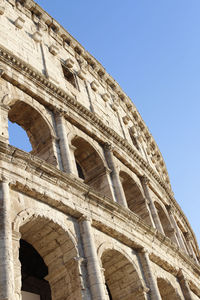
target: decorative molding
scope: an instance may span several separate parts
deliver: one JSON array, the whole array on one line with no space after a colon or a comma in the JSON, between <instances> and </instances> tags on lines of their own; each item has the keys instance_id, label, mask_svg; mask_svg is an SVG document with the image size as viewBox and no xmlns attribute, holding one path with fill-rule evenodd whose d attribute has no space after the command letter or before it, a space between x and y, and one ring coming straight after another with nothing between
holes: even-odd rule
<instances>
[{"instance_id":1,"label":"decorative molding","mask_svg":"<svg viewBox=\"0 0 200 300\"><path fill-rule=\"evenodd\" d=\"M108 102L110 99L110 95L107 93L102 94L101 96L105 102Z\"/></svg>"},{"instance_id":2,"label":"decorative molding","mask_svg":"<svg viewBox=\"0 0 200 300\"><path fill-rule=\"evenodd\" d=\"M34 41L38 43L40 43L42 40L42 34L38 31L36 31L32 36Z\"/></svg>"},{"instance_id":3,"label":"decorative molding","mask_svg":"<svg viewBox=\"0 0 200 300\"><path fill-rule=\"evenodd\" d=\"M92 81L91 83L91 87L94 91L98 91L99 85L97 81Z\"/></svg>"},{"instance_id":4,"label":"decorative molding","mask_svg":"<svg viewBox=\"0 0 200 300\"><path fill-rule=\"evenodd\" d=\"M69 58L65 61L65 65L69 68L72 68L74 65L74 60L73 60L70 58Z\"/></svg>"},{"instance_id":5,"label":"decorative molding","mask_svg":"<svg viewBox=\"0 0 200 300\"><path fill-rule=\"evenodd\" d=\"M49 48L49 52L53 55L56 56L59 52L59 48L55 45L51 45Z\"/></svg>"},{"instance_id":6,"label":"decorative molding","mask_svg":"<svg viewBox=\"0 0 200 300\"><path fill-rule=\"evenodd\" d=\"M87 79L86 78L87 73L84 69L80 69L77 73L78 77L83 80Z\"/></svg>"},{"instance_id":7,"label":"decorative molding","mask_svg":"<svg viewBox=\"0 0 200 300\"><path fill-rule=\"evenodd\" d=\"M19 29L22 29L24 25L25 21L22 17L18 17L15 22L15 26Z\"/></svg>"}]
</instances>

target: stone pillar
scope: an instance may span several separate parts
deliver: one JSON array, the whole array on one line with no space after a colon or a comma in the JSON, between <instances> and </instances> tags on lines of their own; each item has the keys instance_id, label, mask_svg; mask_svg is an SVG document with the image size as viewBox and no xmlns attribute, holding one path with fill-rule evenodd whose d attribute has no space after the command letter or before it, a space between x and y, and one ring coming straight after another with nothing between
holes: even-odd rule
<instances>
[{"instance_id":1,"label":"stone pillar","mask_svg":"<svg viewBox=\"0 0 200 300\"><path fill-rule=\"evenodd\" d=\"M152 199L150 195L149 190L148 183L149 185L149 180L146 176L142 176L140 179L144 190L145 196L146 197L148 201L149 207L153 221L155 229L156 227L158 231L165 235L162 225L159 218L157 210Z\"/></svg>"},{"instance_id":2,"label":"stone pillar","mask_svg":"<svg viewBox=\"0 0 200 300\"><path fill-rule=\"evenodd\" d=\"M15 285L14 290L15 298L16 300L20 300L21 298L21 284L22 286L21 277L21 264L19 260L19 256L20 240L21 236L20 232L13 231L12 234L12 240L13 258L14 275L15 281Z\"/></svg>"},{"instance_id":3,"label":"stone pillar","mask_svg":"<svg viewBox=\"0 0 200 300\"><path fill-rule=\"evenodd\" d=\"M9 139L8 124L8 112L10 108L6 105L2 103L0 103L0 141L1 141L8 144L9 143Z\"/></svg>"},{"instance_id":4,"label":"stone pillar","mask_svg":"<svg viewBox=\"0 0 200 300\"><path fill-rule=\"evenodd\" d=\"M195 263L199 263L193 248L192 245L192 240L193 240L192 236L188 231L185 236L189 251L190 256L197 262Z\"/></svg>"},{"instance_id":5,"label":"stone pillar","mask_svg":"<svg viewBox=\"0 0 200 300\"><path fill-rule=\"evenodd\" d=\"M75 173L74 172L73 169L72 160L70 156L70 152L69 145L67 137L67 132L65 126L65 119L62 113L56 113L55 118L56 122L57 132L59 139L59 143L61 156L63 168L64 172L71 174Z\"/></svg>"},{"instance_id":6,"label":"stone pillar","mask_svg":"<svg viewBox=\"0 0 200 300\"><path fill-rule=\"evenodd\" d=\"M181 234L176 221L174 217L174 212L170 204L168 207L167 205L167 208L169 215L172 225L175 230L175 232L177 239L177 243L181 249L183 249L186 253L188 252L183 241Z\"/></svg>"},{"instance_id":7,"label":"stone pillar","mask_svg":"<svg viewBox=\"0 0 200 300\"><path fill-rule=\"evenodd\" d=\"M92 299L95 300L103 300L107 299L104 282L102 276L101 269L98 258L97 254L97 250L95 244L92 230L91 221L90 219L84 216L82 216L79 221L80 223L81 236L82 238L85 257L87 261L87 268L89 280L89 287L92 295Z\"/></svg>"},{"instance_id":8,"label":"stone pillar","mask_svg":"<svg viewBox=\"0 0 200 300\"><path fill-rule=\"evenodd\" d=\"M185 299L189 300L193 300L192 292L191 292L188 282L185 277L182 270L180 269L177 276L180 284L183 295Z\"/></svg>"},{"instance_id":9,"label":"stone pillar","mask_svg":"<svg viewBox=\"0 0 200 300\"><path fill-rule=\"evenodd\" d=\"M109 144L105 144L104 147L104 152L105 156L108 166L111 171L110 175L111 177L112 186L116 202L117 202L122 205L122 206L127 207L127 203L123 188L115 165L113 152L112 150L112 146Z\"/></svg>"},{"instance_id":10,"label":"stone pillar","mask_svg":"<svg viewBox=\"0 0 200 300\"><path fill-rule=\"evenodd\" d=\"M70 143L69 145L70 155L72 162L72 170L74 175L78 177L79 177L79 176L76 164L75 155L76 154L74 154L77 148L73 145Z\"/></svg>"},{"instance_id":11,"label":"stone pillar","mask_svg":"<svg viewBox=\"0 0 200 300\"><path fill-rule=\"evenodd\" d=\"M144 249L142 249L138 252L139 258L139 260L142 267L142 271L144 275L146 283L147 283L149 288L150 288L149 295L150 293L150 299L153 300L162 300L157 284L156 280L154 277L154 275L151 269L151 266L148 252Z\"/></svg>"},{"instance_id":12,"label":"stone pillar","mask_svg":"<svg viewBox=\"0 0 200 300\"><path fill-rule=\"evenodd\" d=\"M0 183L0 300L14 300L14 286L13 265L12 242L12 226L10 218L10 204L9 185L8 181L4 178Z\"/></svg>"}]
</instances>

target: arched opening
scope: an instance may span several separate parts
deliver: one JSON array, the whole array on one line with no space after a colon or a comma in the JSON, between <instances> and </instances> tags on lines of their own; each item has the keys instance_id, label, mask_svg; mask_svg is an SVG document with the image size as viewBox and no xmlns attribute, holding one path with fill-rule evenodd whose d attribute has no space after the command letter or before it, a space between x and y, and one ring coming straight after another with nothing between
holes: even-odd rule
<instances>
[{"instance_id":1,"label":"arched opening","mask_svg":"<svg viewBox=\"0 0 200 300\"><path fill-rule=\"evenodd\" d=\"M25 130L20 126L16 123L11 123L13 122L8 121L9 139L9 144L13 146L23 150L23 151L30 152L32 151L32 146L29 140L29 138Z\"/></svg>"},{"instance_id":2,"label":"arched opening","mask_svg":"<svg viewBox=\"0 0 200 300\"><path fill-rule=\"evenodd\" d=\"M8 116L10 122L15 123L22 127L25 130L30 142L32 149L31 153L39 157L52 164L57 165L57 161L53 151L52 136L50 129L47 123L38 111L31 106L26 103L22 101L16 101L9 111ZM18 144L19 146L20 142L19 140ZM10 128L12 130L11 125ZM20 147L22 149L24 148Z\"/></svg>"},{"instance_id":3,"label":"arched opening","mask_svg":"<svg viewBox=\"0 0 200 300\"><path fill-rule=\"evenodd\" d=\"M106 168L100 156L94 148L86 141L83 138L77 137L72 140L72 144L75 148L74 154L77 168L78 174L80 178L84 179L84 182L90 186L95 189L103 195L105 195L111 198L111 194L107 176Z\"/></svg>"},{"instance_id":4,"label":"arched opening","mask_svg":"<svg viewBox=\"0 0 200 300\"><path fill-rule=\"evenodd\" d=\"M167 281L161 278L158 278L157 281L158 288L161 296L162 300L180 300L182 299L174 287Z\"/></svg>"},{"instance_id":5,"label":"arched opening","mask_svg":"<svg viewBox=\"0 0 200 300\"><path fill-rule=\"evenodd\" d=\"M189 254L189 251L187 242L185 238L186 234L186 232L183 227L179 221L177 221L177 224L180 235L182 241L182 245L181 245L183 250L188 254Z\"/></svg>"},{"instance_id":6,"label":"arched opening","mask_svg":"<svg viewBox=\"0 0 200 300\"><path fill-rule=\"evenodd\" d=\"M19 256L22 266L22 290L28 285L29 289L37 281L48 281L51 292L51 298L43 298L46 300L50 299L55 300L70 299L68 300L81 299L81 288L80 273L77 260L75 259L78 255L77 250L72 240L67 232L59 225L48 219L41 217L33 218L28 222L21 226L20 231L23 242L21 243L20 258ZM30 253L34 260L32 263L27 261L27 257ZM31 276L27 282L25 277L29 272ZM39 265L36 269L34 265L34 261Z\"/></svg>"},{"instance_id":7,"label":"arched opening","mask_svg":"<svg viewBox=\"0 0 200 300\"><path fill-rule=\"evenodd\" d=\"M144 293L142 284L137 272L132 263L122 254L118 250L109 249L104 252L102 256L102 265L105 270L104 274L105 276L105 281L107 289L107 293L110 300L125 300L129 299L142 300L146 299Z\"/></svg>"},{"instance_id":8,"label":"arched opening","mask_svg":"<svg viewBox=\"0 0 200 300\"><path fill-rule=\"evenodd\" d=\"M146 206L145 199L137 184L135 182L128 174L122 171L121 171L119 175L120 175L120 179L123 187L124 192L127 202L128 208L136 214L144 221L148 224L151 225L152 225L149 214L149 212Z\"/></svg>"},{"instance_id":9,"label":"arched opening","mask_svg":"<svg viewBox=\"0 0 200 300\"><path fill-rule=\"evenodd\" d=\"M175 242L176 242L174 229L171 225L169 220L166 214L161 206L158 202L154 202L155 206L157 210L160 221L164 231L165 235L171 239Z\"/></svg>"},{"instance_id":10,"label":"arched opening","mask_svg":"<svg viewBox=\"0 0 200 300\"><path fill-rule=\"evenodd\" d=\"M48 282L45 278L48 274L48 269L44 262L44 261L37 251L27 242L21 239L20 241L19 258L21 265L21 271L22 289L21 287L22 293L22 300L28 300L31 296L32 298L38 296L40 300L51 300L51 293L50 286Z\"/></svg>"}]
</instances>

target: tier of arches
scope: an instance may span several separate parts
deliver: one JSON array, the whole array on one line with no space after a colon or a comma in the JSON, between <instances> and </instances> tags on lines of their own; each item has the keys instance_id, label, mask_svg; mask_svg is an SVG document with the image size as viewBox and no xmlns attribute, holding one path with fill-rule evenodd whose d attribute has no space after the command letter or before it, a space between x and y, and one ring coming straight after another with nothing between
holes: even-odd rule
<instances>
[{"instance_id":1,"label":"tier of arches","mask_svg":"<svg viewBox=\"0 0 200 300\"><path fill-rule=\"evenodd\" d=\"M67 129L63 116L59 114L54 115L52 112L45 110L43 106L32 99L31 102L20 99L17 99L10 102L10 108L8 114L8 119L12 122L16 123L25 130L32 146L32 154L39 157L63 170L68 171L83 180L85 184L89 185L103 196L106 196L119 203L125 206L147 224L156 228L162 233L179 245L179 247L191 256L198 262L198 252L193 241L189 242L192 244L188 249L188 243L186 237L177 222L177 227L173 223L167 209L163 203L149 199L144 189L141 179L137 175L129 172L125 166L116 167L117 161L112 152L107 155L104 146L100 145L90 137L80 131L73 132L72 126ZM70 167L64 168L64 160L68 160Z\"/></svg>"},{"instance_id":2,"label":"tier of arches","mask_svg":"<svg viewBox=\"0 0 200 300\"><path fill-rule=\"evenodd\" d=\"M88 284L87 280L88 276L87 264L81 259L80 254L84 257L84 251L81 244L82 240L79 236L75 237L62 222L56 222L48 217L48 212L39 214L31 210L18 215L13 224L13 229L16 236L17 231L19 239L16 244L16 237L13 244L14 261L15 269L15 278L19 278L15 282L15 293L16 299L20 298L22 293L22 300L30 299L26 292L39 296L41 300L56 300L67 299L71 300L86 299L93 299L90 293L91 285L87 289ZM96 247L99 267L103 270L101 279L104 284L105 300L127 300L131 299L140 300L148 300L151 293L151 288L146 284L148 275L143 268L137 252L133 253L137 257L137 262L125 251L120 247L104 242L98 250ZM185 299L182 293L181 286L175 286L166 278L156 277L155 282L159 297L164 300L168 299L177 300L181 300Z\"/></svg>"}]
</instances>

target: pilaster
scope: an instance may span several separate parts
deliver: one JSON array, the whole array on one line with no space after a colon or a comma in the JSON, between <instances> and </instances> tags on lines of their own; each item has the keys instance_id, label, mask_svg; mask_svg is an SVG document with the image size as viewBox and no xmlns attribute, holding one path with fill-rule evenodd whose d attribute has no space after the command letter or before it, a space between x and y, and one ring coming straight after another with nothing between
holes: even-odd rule
<instances>
[{"instance_id":1,"label":"pilaster","mask_svg":"<svg viewBox=\"0 0 200 300\"><path fill-rule=\"evenodd\" d=\"M67 137L67 133L65 125L65 120L64 115L60 112L56 112L55 115L56 124L58 137L59 137L59 143L61 156L63 168L64 172L71 174L74 174L74 169L72 163L73 160L72 160L70 156L71 156L69 145ZM77 175L76 173L75 175Z\"/></svg>"},{"instance_id":2,"label":"pilaster","mask_svg":"<svg viewBox=\"0 0 200 300\"><path fill-rule=\"evenodd\" d=\"M188 300L193 300L192 292L191 291L187 280L182 270L180 269L178 274L178 278L181 288L184 298Z\"/></svg>"},{"instance_id":3,"label":"pilaster","mask_svg":"<svg viewBox=\"0 0 200 300\"><path fill-rule=\"evenodd\" d=\"M146 283L147 283L149 288L150 288L149 295L150 293L150 299L153 300L162 300L157 284L156 280L152 271L150 261L148 252L144 249L142 249L138 252L139 258L140 264L141 264L145 279Z\"/></svg>"},{"instance_id":4,"label":"pilaster","mask_svg":"<svg viewBox=\"0 0 200 300\"><path fill-rule=\"evenodd\" d=\"M142 184L146 199L147 199L149 206L149 210L150 210L154 228L156 228L163 234L165 234L157 212L157 210L152 199L150 195L149 188L148 183L149 185L149 181L147 177L146 176L142 176L140 179Z\"/></svg>"},{"instance_id":5,"label":"pilaster","mask_svg":"<svg viewBox=\"0 0 200 300\"><path fill-rule=\"evenodd\" d=\"M13 264L12 241L12 227L10 217L10 200L9 187L9 183L7 179L3 179L0 183L0 300L14 300L14 287Z\"/></svg>"},{"instance_id":6,"label":"pilaster","mask_svg":"<svg viewBox=\"0 0 200 300\"><path fill-rule=\"evenodd\" d=\"M104 152L107 163L109 168L110 168L111 172L110 174L111 178L113 193L115 197L116 202L117 202L122 205L122 206L127 207L127 203L123 188L120 180L119 175L117 171L114 159L113 150L111 145L109 144L105 144L104 147Z\"/></svg>"},{"instance_id":7,"label":"pilaster","mask_svg":"<svg viewBox=\"0 0 200 300\"><path fill-rule=\"evenodd\" d=\"M187 254L187 250L184 243L181 235L177 224L174 216L174 212L170 204L167 208L171 222L173 227L174 227L177 240L177 243L181 249L183 249Z\"/></svg>"},{"instance_id":8,"label":"pilaster","mask_svg":"<svg viewBox=\"0 0 200 300\"><path fill-rule=\"evenodd\" d=\"M21 284L22 286L21 277L21 264L19 258L20 240L21 236L20 232L12 231L12 242L13 258L14 276L15 282L14 289L15 299L17 300L21 299Z\"/></svg>"},{"instance_id":9,"label":"pilaster","mask_svg":"<svg viewBox=\"0 0 200 300\"><path fill-rule=\"evenodd\" d=\"M92 299L95 300L103 300L107 299L104 282L103 280L102 273L98 258L92 230L91 221L88 217L82 216L79 221L81 232L81 236L82 238L84 251L86 260L87 260L87 269L88 273L90 290L92 295Z\"/></svg>"},{"instance_id":10,"label":"pilaster","mask_svg":"<svg viewBox=\"0 0 200 300\"><path fill-rule=\"evenodd\" d=\"M8 144L9 143L9 139L8 124L8 114L10 107L2 103L0 103L0 141L4 142Z\"/></svg>"},{"instance_id":11,"label":"pilaster","mask_svg":"<svg viewBox=\"0 0 200 300\"><path fill-rule=\"evenodd\" d=\"M194 251L193 247L192 246L192 240L193 240L192 236L188 231L185 236L187 243L189 251L190 256L197 262L195 263L199 263Z\"/></svg>"}]
</instances>

